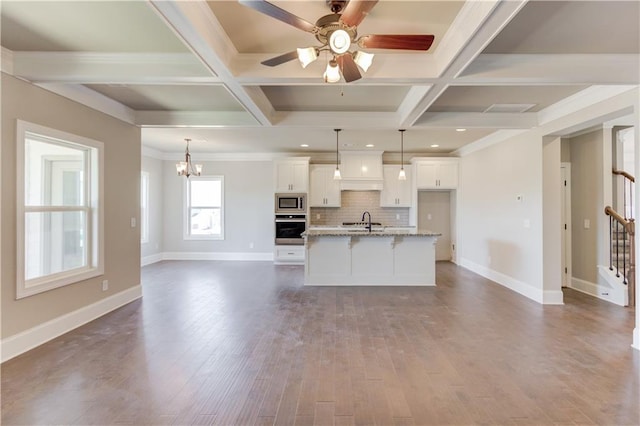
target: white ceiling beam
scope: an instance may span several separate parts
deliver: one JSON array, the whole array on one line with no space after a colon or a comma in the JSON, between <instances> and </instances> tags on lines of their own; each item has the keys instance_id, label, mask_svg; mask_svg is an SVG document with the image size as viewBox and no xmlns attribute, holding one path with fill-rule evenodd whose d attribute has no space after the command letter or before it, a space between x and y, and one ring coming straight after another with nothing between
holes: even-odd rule
<instances>
[{"instance_id":1,"label":"white ceiling beam","mask_svg":"<svg viewBox=\"0 0 640 426\"><path fill-rule=\"evenodd\" d=\"M337 112L312 111L308 112L279 112L274 115L274 124L279 126L288 127L316 127L339 128L393 128L397 126L397 117L395 113L381 112Z\"/></svg>"},{"instance_id":2,"label":"white ceiling beam","mask_svg":"<svg viewBox=\"0 0 640 426\"><path fill-rule=\"evenodd\" d=\"M73 84L47 83L38 83L36 85L44 89L84 105L128 123L132 124L136 124L135 111L128 107L108 97L86 87L82 85Z\"/></svg>"},{"instance_id":3,"label":"white ceiling beam","mask_svg":"<svg viewBox=\"0 0 640 426\"><path fill-rule=\"evenodd\" d=\"M448 31L442 44L437 50L445 53L437 53L441 73L440 77L446 79L455 79L484 49L516 15L528 0L466 2L461 12ZM401 119L401 127L411 127L431 105L447 88L446 82L435 85L419 103Z\"/></svg>"},{"instance_id":4,"label":"white ceiling beam","mask_svg":"<svg viewBox=\"0 0 640 426\"><path fill-rule=\"evenodd\" d=\"M251 114L243 111L232 112L227 111L135 111L135 120L136 124L142 127L200 127L204 128L209 127L243 127L260 126Z\"/></svg>"},{"instance_id":5,"label":"white ceiling beam","mask_svg":"<svg viewBox=\"0 0 640 426\"><path fill-rule=\"evenodd\" d=\"M414 125L414 127L422 128L426 127L439 128L496 128L511 129L530 128L538 125L538 118L537 113L476 113L437 112L433 113L424 113Z\"/></svg>"},{"instance_id":6,"label":"white ceiling beam","mask_svg":"<svg viewBox=\"0 0 640 426\"><path fill-rule=\"evenodd\" d=\"M266 101L266 97L254 90L249 92L236 80L228 65L238 53L205 0L182 1L148 0L159 14L172 28L209 70L220 78L230 92L257 121L264 125L271 125L271 117L274 111L270 103Z\"/></svg>"},{"instance_id":7,"label":"white ceiling beam","mask_svg":"<svg viewBox=\"0 0 640 426\"><path fill-rule=\"evenodd\" d=\"M208 84L221 83L218 78L211 75L191 53L111 53L69 52L13 52L13 70L15 75L35 83L104 84L178 84L187 83Z\"/></svg>"},{"instance_id":8,"label":"white ceiling beam","mask_svg":"<svg viewBox=\"0 0 640 426\"><path fill-rule=\"evenodd\" d=\"M458 78L456 84L500 85L513 84L640 84L640 55L636 54L481 54Z\"/></svg>"}]
</instances>

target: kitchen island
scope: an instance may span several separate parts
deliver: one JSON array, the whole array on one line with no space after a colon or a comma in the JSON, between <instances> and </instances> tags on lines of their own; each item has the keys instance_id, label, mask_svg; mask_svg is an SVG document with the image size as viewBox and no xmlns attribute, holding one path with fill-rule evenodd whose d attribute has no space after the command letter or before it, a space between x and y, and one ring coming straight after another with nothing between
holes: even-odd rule
<instances>
[{"instance_id":1,"label":"kitchen island","mask_svg":"<svg viewBox=\"0 0 640 426\"><path fill-rule=\"evenodd\" d=\"M386 285L435 286L435 245L437 237L441 235L430 231L411 229L380 229L371 231L359 229L335 229L309 229L303 235L305 242L305 285L366 285L379 286Z\"/></svg>"}]
</instances>

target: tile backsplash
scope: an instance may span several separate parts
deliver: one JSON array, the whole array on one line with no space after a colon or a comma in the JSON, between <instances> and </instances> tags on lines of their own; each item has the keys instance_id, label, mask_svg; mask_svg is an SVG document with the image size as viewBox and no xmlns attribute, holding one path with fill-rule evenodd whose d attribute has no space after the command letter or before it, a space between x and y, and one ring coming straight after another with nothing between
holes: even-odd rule
<instances>
[{"instance_id":1,"label":"tile backsplash","mask_svg":"<svg viewBox=\"0 0 640 426\"><path fill-rule=\"evenodd\" d=\"M379 222L386 226L409 226L409 208L385 207L380 207L380 191L341 191L341 208L310 208L310 216L309 221L310 225L339 225L345 222L353 222L360 221L364 211L370 211L373 222Z\"/></svg>"}]
</instances>

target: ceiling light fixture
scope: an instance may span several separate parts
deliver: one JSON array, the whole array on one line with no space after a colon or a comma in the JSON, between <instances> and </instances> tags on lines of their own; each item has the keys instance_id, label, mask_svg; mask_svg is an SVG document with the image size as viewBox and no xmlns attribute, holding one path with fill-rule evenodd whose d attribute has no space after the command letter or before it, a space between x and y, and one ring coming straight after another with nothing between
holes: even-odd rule
<instances>
[{"instance_id":1,"label":"ceiling light fixture","mask_svg":"<svg viewBox=\"0 0 640 426\"><path fill-rule=\"evenodd\" d=\"M307 144L301 144L300 146L304 148L306 148L310 146Z\"/></svg>"},{"instance_id":2,"label":"ceiling light fixture","mask_svg":"<svg viewBox=\"0 0 640 426\"><path fill-rule=\"evenodd\" d=\"M357 51L354 55L354 60L357 65L365 72L367 72L372 63L373 57L376 55L361 51Z\"/></svg>"},{"instance_id":3,"label":"ceiling light fixture","mask_svg":"<svg viewBox=\"0 0 640 426\"><path fill-rule=\"evenodd\" d=\"M463 132L467 130L466 128L457 128L456 131L459 132Z\"/></svg>"},{"instance_id":4,"label":"ceiling light fixture","mask_svg":"<svg viewBox=\"0 0 640 426\"><path fill-rule=\"evenodd\" d=\"M374 147L374 144L366 144L365 147L370 148Z\"/></svg>"},{"instance_id":5,"label":"ceiling light fixture","mask_svg":"<svg viewBox=\"0 0 640 426\"><path fill-rule=\"evenodd\" d=\"M331 51L335 54L340 55L346 53L349 49L351 45L351 40L349 34L345 30L341 29L337 29L330 34L329 41L329 47Z\"/></svg>"},{"instance_id":6,"label":"ceiling light fixture","mask_svg":"<svg viewBox=\"0 0 640 426\"><path fill-rule=\"evenodd\" d=\"M435 148L439 147L439 144L431 144L430 146L431 148Z\"/></svg>"},{"instance_id":7,"label":"ceiling light fixture","mask_svg":"<svg viewBox=\"0 0 640 426\"><path fill-rule=\"evenodd\" d=\"M185 139L186 144L185 157L185 161L181 161L176 164L176 168L178 176L186 176L188 179L191 175L200 176L202 171L202 164L197 164L193 165L191 161L191 156L189 150L189 143L192 139Z\"/></svg>"},{"instance_id":8,"label":"ceiling light fixture","mask_svg":"<svg viewBox=\"0 0 640 426\"><path fill-rule=\"evenodd\" d=\"M401 168L399 172L398 179L401 180L406 180L406 174L404 169L403 152L403 136L406 129L400 129L399 131L401 135Z\"/></svg>"},{"instance_id":9,"label":"ceiling light fixture","mask_svg":"<svg viewBox=\"0 0 640 426\"><path fill-rule=\"evenodd\" d=\"M324 74L324 81L330 83L334 83L339 81L341 77L340 72L337 62L334 57L328 64Z\"/></svg>"},{"instance_id":10,"label":"ceiling light fixture","mask_svg":"<svg viewBox=\"0 0 640 426\"><path fill-rule=\"evenodd\" d=\"M368 15L379 0L325 0L332 13L319 17L314 24L266 0L238 0L240 4L315 36L320 45L297 49L263 61L260 63L271 68L293 60L297 58L304 68L317 59L320 52L329 52L334 62L324 75L325 82L334 83L343 78L348 83L359 80L372 64L373 54L354 50L357 49L386 49L420 51L428 51L434 40L434 34L370 34L358 37L358 26Z\"/></svg>"},{"instance_id":11,"label":"ceiling light fixture","mask_svg":"<svg viewBox=\"0 0 640 426\"><path fill-rule=\"evenodd\" d=\"M339 167L339 150L338 152L339 141L338 143L339 136L338 136L341 129L333 129L336 133L336 168L334 172L334 180L339 180L341 179L341 175Z\"/></svg>"},{"instance_id":12,"label":"ceiling light fixture","mask_svg":"<svg viewBox=\"0 0 640 426\"><path fill-rule=\"evenodd\" d=\"M306 66L318 59L318 50L312 46L308 48L297 48L297 52L298 58L303 68L306 68Z\"/></svg>"}]
</instances>

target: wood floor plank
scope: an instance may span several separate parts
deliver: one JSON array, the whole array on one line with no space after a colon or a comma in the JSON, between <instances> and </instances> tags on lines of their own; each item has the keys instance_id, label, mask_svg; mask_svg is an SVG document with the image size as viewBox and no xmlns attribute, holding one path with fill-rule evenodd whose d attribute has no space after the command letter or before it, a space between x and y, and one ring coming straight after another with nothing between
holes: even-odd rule
<instances>
[{"instance_id":1,"label":"wood floor plank","mask_svg":"<svg viewBox=\"0 0 640 426\"><path fill-rule=\"evenodd\" d=\"M640 425L640 352L629 348L635 310L614 305L565 288L563 306L543 306L454 264L437 262L436 287L304 287L302 266L276 266L268 262L164 261L142 268L143 300L136 301L1 365L1 424L129 425L198 424L243 425L263 424L412 425L562 425L569 424Z\"/></svg>"}]
</instances>

